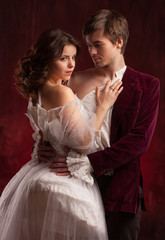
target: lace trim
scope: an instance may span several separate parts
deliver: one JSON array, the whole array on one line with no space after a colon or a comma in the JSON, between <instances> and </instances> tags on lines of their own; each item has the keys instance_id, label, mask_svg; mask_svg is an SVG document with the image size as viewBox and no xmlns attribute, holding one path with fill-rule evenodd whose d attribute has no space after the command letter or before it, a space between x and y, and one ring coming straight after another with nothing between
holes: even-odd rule
<instances>
[{"instance_id":1,"label":"lace trim","mask_svg":"<svg viewBox=\"0 0 165 240\"><path fill-rule=\"evenodd\" d=\"M93 172L93 169L91 165L87 156L82 154L80 154L71 150L68 155L67 159L68 169L73 177L81 179L86 182L89 186L92 186L94 184L94 180L92 176L91 177L91 172Z\"/></svg>"},{"instance_id":2,"label":"lace trim","mask_svg":"<svg viewBox=\"0 0 165 240\"><path fill-rule=\"evenodd\" d=\"M31 156L31 162L30 160L29 164L38 163L38 154L37 156L38 145L40 141L41 136L40 135L38 131L36 133L35 131L32 135L33 140L34 138L34 146Z\"/></svg>"}]
</instances>

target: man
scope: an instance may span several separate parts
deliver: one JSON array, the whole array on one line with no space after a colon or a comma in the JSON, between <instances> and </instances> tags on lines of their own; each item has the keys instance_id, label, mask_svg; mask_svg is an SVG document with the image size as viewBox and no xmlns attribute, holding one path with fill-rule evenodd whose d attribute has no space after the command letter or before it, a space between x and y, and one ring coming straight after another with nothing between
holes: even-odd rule
<instances>
[{"instance_id":1,"label":"man","mask_svg":"<svg viewBox=\"0 0 165 240\"><path fill-rule=\"evenodd\" d=\"M110 144L111 146L103 150L88 155L91 164L100 187L104 204L109 238L115 240L133 240L137 239L140 226L141 203L142 193L142 180L140 170L140 157L147 151L155 128L158 111L159 95L159 79L136 71L130 68L125 66L124 56L123 56L126 46L129 33L126 19L118 12L111 10L100 10L85 23L83 30L83 35L88 47L89 53L96 67L75 74L70 81L70 86L74 92L76 92L79 98L82 98L97 86L101 86L105 84L108 78L112 80L119 78L122 80L124 88L113 107L111 119ZM69 174L65 159L57 159L51 166L58 175L65 175ZM43 153L41 150L39 158L42 160ZM113 170L113 176L109 175Z\"/></svg>"}]
</instances>

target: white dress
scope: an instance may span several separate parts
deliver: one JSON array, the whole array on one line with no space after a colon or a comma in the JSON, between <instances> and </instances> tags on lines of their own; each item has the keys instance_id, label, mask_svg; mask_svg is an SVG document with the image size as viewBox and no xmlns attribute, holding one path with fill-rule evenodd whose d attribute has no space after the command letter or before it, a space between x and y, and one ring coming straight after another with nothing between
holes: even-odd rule
<instances>
[{"instance_id":1,"label":"white dress","mask_svg":"<svg viewBox=\"0 0 165 240\"><path fill-rule=\"evenodd\" d=\"M50 142L58 154L58 156L65 157L67 153L62 149L65 145L78 150L91 152L104 147L109 146L109 113L108 113L101 130L96 139L94 128L95 116L94 112L96 108L95 91L92 91L81 101L77 98L72 102L62 107L52 109L48 111L42 108L40 103L34 106L29 102L27 114L35 131L33 135L35 142L35 146L32 155L32 159L20 169L20 171L13 177L4 190L0 199L0 240L104 240L108 239L104 214L104 210L98 187L91 173L92 169L86 156L75 151L71 150L67 158L68 165L71 172L72 176L58 176L50 170L48 163L38 163L37 154L37 148L40 137L38 133L39 129L42 129L44 139ZM88 114L85 108L89 111ZM99 138L102 137L102 142Z\"/></svg>"}]
</instances>

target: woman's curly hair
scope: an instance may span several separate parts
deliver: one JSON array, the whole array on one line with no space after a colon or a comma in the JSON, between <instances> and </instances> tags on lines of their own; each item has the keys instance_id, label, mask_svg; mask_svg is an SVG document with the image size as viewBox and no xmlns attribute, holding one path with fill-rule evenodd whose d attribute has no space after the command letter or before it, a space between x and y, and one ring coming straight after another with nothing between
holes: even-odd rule
<instances>
[{"instance_id":1,"label":"woman's curly hair","mask_svg":"<svg viewBox=\"0 0 165 240\"><path fill-rule=\"evenodd\" d=\"M55 30L49 30L42 33L36 43L26 53L25 57L20 59L15 73L16 81L15 85L18 91L27 99L31 98L34 104L37 102L39 88L42 87L49 78L51 74L52 68L51 68L53 61L59 59L62 54L64 46L70 44L75 46L77 50L77 55L79 54L80 48L79 42L75 38L69 34L61 30L57 29Z\"/></svg>"}]
</instances>

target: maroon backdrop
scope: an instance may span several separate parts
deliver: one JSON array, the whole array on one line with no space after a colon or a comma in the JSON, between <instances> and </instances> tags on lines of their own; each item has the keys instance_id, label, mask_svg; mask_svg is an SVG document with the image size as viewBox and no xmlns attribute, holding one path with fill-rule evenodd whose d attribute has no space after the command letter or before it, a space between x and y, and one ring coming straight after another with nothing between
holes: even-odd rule
<instances>
[{"instance_id":1,"label":"maroon backdrop","mask_svg":"<svg viewBox=\"0 0 165 240\"><path fill-rule=\"evenodd\" d=\"M31 136L32 131L28 121L25 115L27 103L16 91L13 86L14 80L14 70L18 60L38 37L42 31L52 28L60 28L71 33L79 38L82 42L83 50L79 61L77 65L77 70L84 69L93 65L88 55L87 50L81 38L81 32L82 26L88 17L98 10L104 8L112 8L118 10L128 19L130 31L130 36L125 56L126 64L140 71L159 77L161 84L161 94L159 115L156 130L150 147L148 151L143 157L141 163L144 180L144 192L146 201L147 211L142 213L142 219L140 240L159 240L164 239L165 233L165 195L164 191L165 175L165 133L164 129L165 105L165 84L164 77L165 55L165 1L161 0L138 0L134 1L130 0L100 0L85 0L81 1L71 0L23 0L0 0L0 88L1 92L0 97L0 190L2 191L6 184L25 162L29 161L33 143Z\"/></svg>"}]
</instances>

